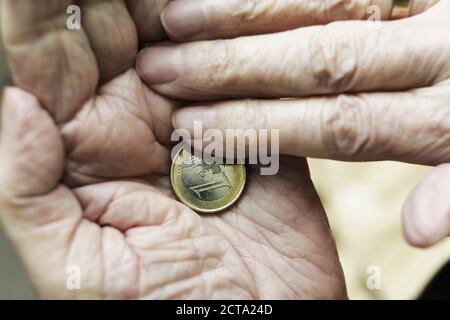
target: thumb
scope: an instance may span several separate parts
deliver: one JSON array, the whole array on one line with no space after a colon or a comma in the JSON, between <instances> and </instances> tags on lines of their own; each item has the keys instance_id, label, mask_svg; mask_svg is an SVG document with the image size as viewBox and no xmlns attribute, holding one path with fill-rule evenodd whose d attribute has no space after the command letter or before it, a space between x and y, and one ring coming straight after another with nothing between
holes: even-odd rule
<instances>
[{"instance_id":1,"label":"thumb","mask_svg":"<svg viewBox=\"0 0 450 320\"><path fill-rule=\"evenodd\" d=\"M0 219L23 261L36 288L50 296L61 296L60 290L66 275L64 266L70 245L82 217L80 208L73 194L65 187L57 185L63 170L64 156L63 145L56 126L47 112L43 110L35 97L19 89L11 88L4 91L0 151ZM48 282L50 270L53 282ZM60 269L55 269L55 265L61 265Z\"/></svg>"},{"instance_id":2,"label":"thumb","mask_svg":"<svg viewBox=\"0 0 450 320\"><path fill-rule=\"evenodd\" d=\"M450 235L450 164L444 164L434 169L415 189L408 198L403 211L404 231L406 239L413 245L419 247L428 247L433 245Z\"/></svg>"},{"instance_id":3,"label":"thumb","mask_svg":"<svg viewBox=\"0 0 450 320\"><path fill-rule=\"evenodd\" d=\"M47 113L42 109L34 96L17 88L7 88L4 93L1 142L0 147L1 174L0 183L3 192L12 197L29 197L46 194L56 186L62 174L64 154L62 142L56 127Z\"/></svg>"}]
</instances>

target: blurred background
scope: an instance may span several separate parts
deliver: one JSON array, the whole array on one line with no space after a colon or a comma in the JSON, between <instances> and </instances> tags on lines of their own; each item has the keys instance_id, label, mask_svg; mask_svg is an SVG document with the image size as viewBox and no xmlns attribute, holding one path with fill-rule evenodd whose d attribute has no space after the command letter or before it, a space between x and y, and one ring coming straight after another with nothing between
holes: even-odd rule
<instances>
[{"instance_id":1,"label":"blurred background","mask_svg":"<svg viewBox=\"0 0 450 320\"><path fill-rule=\"evenodd\" d=\"M331 226L338 244L338 249L345 274L350 299L415 299L435 274L450 259L450 239L430 249L424 250L411 248L403 239L401 227L401 209L408 193L431 168L390 162L368 163L346 163L324 160L309 160L312 176L329 216ZM0 299L33 299L37 298L18 259L3 232L0 229ZM11 83L3 49L0 47L0 89ZM374 288L366 283L378 275L380 287ZM446 284L450 290L450 282Z\"/></svg>"},{"instance_id":2,"label":"blurred background","mask_svg":"<svg viewBox=\"0 0 450 320\"><path fill-rule=\"evenodd\" d=\"M337 241L339 254L343 266L350 299L416 299L436 273L449 261L450 255L450 238L431 249L419 249L409 246L403 238L401 223L401 208L410 191L432 168L391 162L365 163L346 163L324 160L310 160L311 174L328 214L334 235ZM372 289L367 286L368 279L375 271L380 271L381 289ZM446 287L448 297L450 293L450 278L442 285Z\"/></svg>"}]
</instances>

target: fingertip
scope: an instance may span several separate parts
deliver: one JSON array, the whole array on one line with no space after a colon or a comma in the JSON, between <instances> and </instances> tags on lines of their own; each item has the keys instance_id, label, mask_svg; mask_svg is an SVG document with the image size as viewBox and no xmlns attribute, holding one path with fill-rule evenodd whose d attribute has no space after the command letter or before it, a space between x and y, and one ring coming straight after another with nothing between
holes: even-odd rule
<instances>
[{"instance_id":1,"label":"fingertip","mask_svg":"<svg viewBox=\"0 0 450 320\"><path fill-rule=\"evenodd\" d=\"M194 120L189 110L191 108L189 107L185 108L182 108L174 112L172 119L173 128L176 130L186 130L190 132L191 134L194 130Z\"/></svg>"},{"instance_id":2,"label":"fingertip","mask_svg":"<svg viewBox=\"0 0 450 320\"><path fill-rule=\"evenodd\" d=\"M198 34L208 28L209 20L203 6L203 0L176 0L169 3L162 13L161 16L161 21L163 26L171 39L178 41L188 40L189 38Z\"/></svg>"},{"instance_id":3,"label":"fingertip","mask_svg":"<svg viewBox=\"0 0 450 320\"><path fill-rule=\"evenodd\" d=\"M178 79L181 73L181 55L179 49L175 46L154 46L142 50L138 55L136 62L136 69L138 74L145 83L151 86L154 85L160 85L170 83Z\"/></svg>"},{"instance_id":4,"label":"fingertip","mask_svg":"<svg viewBox=\"0 0 450 320\"><path fill-rule=\"evenodd\" d=\"M171 118L172 125L174 129L178 129L179 128L178 124L179 124L177 117L178 111L177 109L176 112L175 110L172 116L172 120Z\"/></svg>"},{"instance_id":5,"label":"fingertip","mask_svg":"<svg viewBox=\"0 0 450 320\"><path fill-rule=\"evenodd\" d=\"M222 124L218 122L218 108L216 108L204 105L200 105L198 106L194 106L182 108L176 111L173 116L173 122L174 128L185 129L190 131L195 132L196 125L201 127L202 130L215 129L223 129Z\"/></svg>"},{"instance_id":6,"label":"fingertip","mask_svg":"<svg viewBox=\"0 0 450 320\"><path fill-rule=\"evenodd\" d=\"M147 72L150 68L150 64L146 62L146 56L148 49L149 48L145 48L141 50L140 50L137 55L136 57L135 68L138 75L141 79L145 81L145 76Z\"/></svg>"},{"instance_id":7,"label":"fingertip","mask_svg":"<svg viewBox=\"0 0 450 320\"><path fill-rule=\"evenodd\" d=\"M403 211L403 232L405 240L412 246L419 248L427 248L433 245L434 241L428 232L423 232L424 227L419 225L421 224L413 218L414 214L410 210L405 208Z\"/></svg>"},{"instance_id":8,"label":"fingertip","mask_svg":"<svg viewBox=\"0 0 450 320\"><path fill-rule=\"evenodd\" d=\"M437 243L449 235L450 229L450 202L447 195L450 185L448 181L450 181L450 165L444 165L436 168L416 187L408 198L403 209L403 227L405 239L412 245L416 247L425 248L429 247Z\"/></svg>"}]
</instances>

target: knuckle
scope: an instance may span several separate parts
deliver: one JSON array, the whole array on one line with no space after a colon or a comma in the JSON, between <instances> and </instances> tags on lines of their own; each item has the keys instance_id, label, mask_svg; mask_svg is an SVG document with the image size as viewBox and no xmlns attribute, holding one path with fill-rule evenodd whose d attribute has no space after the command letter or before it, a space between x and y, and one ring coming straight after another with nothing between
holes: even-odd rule
<instances>
[{"instance_id":1,"label":"knuckle","mask_svg":"<svg viewBox=\"0 0 450 320\"><path fill-rule=\"evenodd\" d=\"M340 95L336 100L336 104L322 111L322 122L323 142L330 154L335 157L345 159L357 159L361 157L363 152L372 146L372 131L370 118L367 116L369 108L363 98L356 96L350 96Z\"/></svg>"},{"instance_id":2,"label":"knuckle","mask_svg":"<svg viewBox=\"0 0 450 320\"><path fill-rule=\"evenodd\" d=\"M259 16L260 12L260 8L262 8L263 1L257 0L248 0L240 1L242 0L238 0L230 2L231 10L231 16L235 19L241 23L243 23L255 20Z\"/></svg>"},{"instance_id":3,"label":"knuckle","mask_svg":"<svg viewBox=\"0 0 450 320\"><path fill-rule=\"evenodd\" d=\"M232 108L225 108L221 116L223 117L220 121L220 123L225 123L229 126L235 128L242 129L246 129L250 127L256 128L260 128L265 123L264 118L258 110L260 110L261 104L258 100L250 99L246 99L241 101Z\"/></svg>"},{"instance_id":4,"label":"knuckle","mask_svg":"<svg viewBox=\"0 0 450 320\"><path fill-rule=\"evenodd\" d=\"M414 132L416 132L417 136L425 138L425 140L430 142L426 148L430 152L426 152L426 158L428 158L427 162L433 165L450 161L450 120L450 109L446 106L439 105L435 107L427 108L420 117L421 121L417 122Z\"/></svg>"},{"instance_id":5,"label":"knuckle","mask_svg":"<svg viewBox=\"0 0 450 320\"><path fill-rule=\"evenodd\" d=\"M229 40L220 40L216 41L203 51L205 56L203 60L207 76L199 74L199 76L209 81L211 86L222 88L234 88L240 79L239 64L236 58L235 47Z\"/></svg>"},{"instance_id":6,"label":"knuckle","mask_svg":"<svg viewBox=\"0 0 450 320\"><path fill-rule=\"evenodd\" d=\"M260 130L265 128L266 120L264 113L261 113L261 102L257 100L248 99L239 102L231 108L225 108L222 116L227 120L224 120L227 125L226 130L226 141L230 139L236 143L236 148L249 154L250 150L257 150L258 147L259 135ZM244 147L241 143L244 143Z\"/></svg>"},{"instance_id":7,"label":"knuckle","mask_svg":"<svg viewBox=\"0 0 450 320\"><path fill-rule=\"evenodd\" d=\"M354 87L358 62L358 54L353 39L349 34L348 30L344 30L339 22L322 28L320 32L314 33L311 37L309 45L309 58L312 75L316 86L322 89L324 93L336 93L348 91Z\"/></svg>"},{"instance_id":8,"label":"knuckle","mask_svg":"<svg viewBox=\"0 0 450 320\"><path fill-rule=\"evenodd\" d=\"M408 150L413 162L422 164L435 165L450 161L450 93L447 84L427 88L414 90L399 96L395 102L402 103L408 111L408 116L401 116L403 126L406 130L410 141Z\"/></svg>"},{"instance_id":9,"label":"knuckle","mask_svg":"<svg viewBox=\"0 0 450 320\"><path fill-rule=\"evenodd\" d=\"M240 116L242 119L242 114L245 114L245 119L246 127L249 127L249 123L254 129L261 128L267 128L267 122L266 115L261 113L262 109L261 101L256 100L252 99L246 99L243 103L243 110L241 110ZM239 114L235 115L239 118Z\"/></svg>"},{"instance_id":10,"label":"knuckle","mask_svg":"<svg viewBox=\"0 0 450 320\"><path fill-rule=\"evenodd\" d=\"M431 135L438 141L442 142L443 145L450 145L450 122L445 120L450 118L450 114L449 110L443 110L437 114L429 115L427 120L428 122L428 130Z\"/></svg>"}]
</instances>

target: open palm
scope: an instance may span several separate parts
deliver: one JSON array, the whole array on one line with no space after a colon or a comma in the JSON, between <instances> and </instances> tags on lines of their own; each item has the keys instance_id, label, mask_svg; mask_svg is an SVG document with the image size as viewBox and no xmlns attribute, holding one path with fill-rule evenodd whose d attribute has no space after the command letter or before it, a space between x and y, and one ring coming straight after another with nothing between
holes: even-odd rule
<instances>
[{"instance_id":1,"label":"open palm","mask_svg":"<svg viewBox=\"0 0 450 320\"><path fill-rule=\"evenodd\" d=\"M51 17L32 1L3 1L2 14L7 18L15 14L4 33L16 84L34 95L15 89L7 90L4 103L0 161L2 168L0 183L1 217L29 272L31 280L43 297L60 298L80 297L95 298L345 298L343 277L325 214L311 182L305 159L283 158L278 176L262 177L256 167L249 169L247 188L239 203L228 211L218 215L200 216L173 198L167 175L172 112L178 105L156 94L143 85L132 66L136 53L138 34L141 41L160 40L163 36L147 35L140 26L138 5L151 6L153 1L128 3L128 8L120 1L87 1L82 12L87 13L85 31L68 31L61 25L68 1L49 1ZM73 290L67 287L68 269L76 265L81 272L81 289ZM42 28L31 28L41 18ZM64 171L64 184L60 182Z\"/></svg>"}]
</instances>

